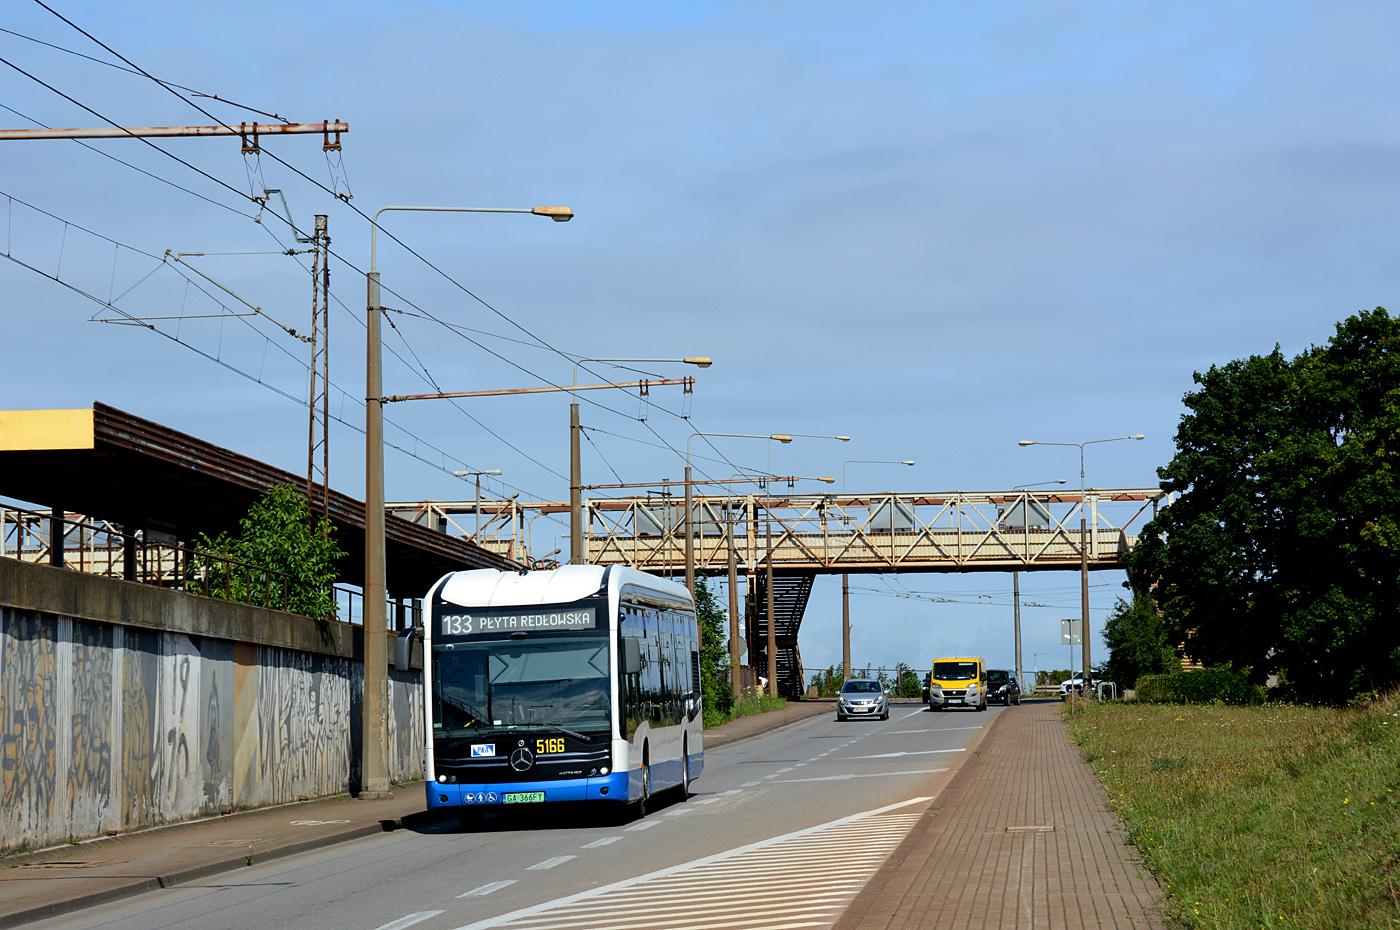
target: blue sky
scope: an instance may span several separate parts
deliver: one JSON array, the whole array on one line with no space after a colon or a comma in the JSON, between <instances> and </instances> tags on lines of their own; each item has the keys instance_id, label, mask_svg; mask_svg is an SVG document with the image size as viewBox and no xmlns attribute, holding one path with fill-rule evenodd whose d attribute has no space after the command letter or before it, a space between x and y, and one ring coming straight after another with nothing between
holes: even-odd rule
<instances>
[{"instance_id":1,"label":"blue sky","mask_svg":"<svg viewBox=\"0 0 1400 930\"><path fill-rule=\"evenodd\" d=\"M585 405L587 481L679 479L678 448L692 431L850 433L851 445L800 441L772 452L777 470L837 475L844 459L916 459L916 468L852 472L852 489L990 489L1075 475L1074 450L1019 449L1017 439L1080 440L1142 431L1148 440L1094 448L1089 484L1146 487L1166 460L1193 371L1281 344L1290 353L1326 339L1340 318L1395 301L1397 10L1392 4L680 4L252 3L233 5L58 3L56 10L160 78L301 121L348 119L344 164L356 205L572 206L578 219L566 225L519 217L392 216L384 225L454 279L455 285L389 241L378 255L387 299L477 330L496 357L429 321L407 318L389 344L450 390L517 387L570 377L566 355L713 355L689 407L661 391L645 425L636 399L598 396L611 410ZM276 252L287 243L275 220L256 224L244 191L283 188L299 223L327 212L337 254L332 356L341 412L353 421L364 355L360 314L369 235L363 218L269 157L246 165L234 141L176 140L161 147L228 185L224 187L138 142L91 144L165 180L155 180L72 142L23 142L0 147L0 191L62 219L7 202L6 251L104 299L138 315L190 314L202 299L178 274L133 251ZM0 401L5 408L84 406L97 399L295 470L304 460L304 413L291 401L147 330L88 321L98 306L14 263L0 261L6 370ZM1010 665L1009 577L982 575L867 579L853 598L858 664L957 650ZM491 492L561 500L567 493L567 407L561 397L473 402L470 414L434 404L396 410L399 444L455 466L504 470ZM209 123L190 103L139 78L0 32L0 57L125 126ZM298 345L233 321L180 321L181 340L297 397L305 394ZM281 254L207 256L200 267L261 306L299 322L308 312L304 274ZM1058 617L1075 612L1076 577L1053 572L1022 579L1028 607L1026 655L1058 648ZM52 126L99 126L101 120L16 71L0 65L0 104ZM801 644L808 665L839 661L839 580L819 579ZM35 3L8 3L2 28L107 60L108 54ZM464 497L461 482L411 456L389 455L390 498ZM332 483L360 494L363 456L352 431L333 434ZM331 181L316 138L269 142L267 148L319 183ZM428 389L408 364L390 361L385 385L396 394ZM1097 618L1120 592L1121 574L1103 573L1093 591ZM723 448L734 463L762 466L764 450L737 442ZM199 98L220 120L255 115ZM893 597L900 585L957 603ZM537 537L566 531L542 519Z\"/></svg>"}]
</instances>

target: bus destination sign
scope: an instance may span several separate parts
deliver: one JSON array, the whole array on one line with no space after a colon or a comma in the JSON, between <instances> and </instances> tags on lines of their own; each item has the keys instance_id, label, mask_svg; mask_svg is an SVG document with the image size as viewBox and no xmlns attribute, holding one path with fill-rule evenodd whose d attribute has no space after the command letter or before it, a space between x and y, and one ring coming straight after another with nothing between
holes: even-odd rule
<instances>
[{"instance_id":1,"label":"bus destination sign","mask_svg":"<svg viewBox=\"0 0 1400 930\"><path fill-rule=\"evenodd\" d=\"M447 636L521 632L543 632L569 630L590 630L596 627L594 607L550 609L505 613L493 611L485 613L442 615L440 622L440 634Z\"/></svg>"}]
</instances>

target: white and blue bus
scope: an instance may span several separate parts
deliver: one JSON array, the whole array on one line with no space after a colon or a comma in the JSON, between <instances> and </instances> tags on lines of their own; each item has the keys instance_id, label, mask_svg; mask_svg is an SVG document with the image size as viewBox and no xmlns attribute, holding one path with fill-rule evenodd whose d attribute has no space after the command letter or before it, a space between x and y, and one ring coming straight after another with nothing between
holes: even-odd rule
<instances>
[{"instance_id":1,"label":"white and blue bus","mask_svg":"<svg viewBox=\"0 0 1400 930\"><path fill-rule=\"evenodd\" d=\"M699 640L694 603L685 587L627 567L565 566L554 570L529 572L463 571L446 575L429 591L423 638L427 755L425 776L428 808L457 808L465 824L477 821L485 811L515 804L591 801L629 805L643 817L652 795L674 788L683 799L703 766L703 732Z\"/></svg>"}]
</instances>

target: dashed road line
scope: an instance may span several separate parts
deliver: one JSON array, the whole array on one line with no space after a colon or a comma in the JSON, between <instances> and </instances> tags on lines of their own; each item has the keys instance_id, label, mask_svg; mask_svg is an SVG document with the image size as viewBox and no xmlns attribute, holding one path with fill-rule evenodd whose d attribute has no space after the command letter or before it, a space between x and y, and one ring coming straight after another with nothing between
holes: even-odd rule
<instances>
[{"instance_id":1,"label":"dashed road line","mask_svg":"<svg viewBox=\"0 0 1400 930\"><path fill-rule=\"evenodd\" d=\"M844 781L858 778L887 777L946 772L948 768L936 768L936 769L873 773L850 773L838 775L792 779L784 779L781 783L797 783L835 781Z\"/></svg>"},{"instance_id":2,"label":"dashed road line","mask_svg":"<svg viewBox=\"0 0 1400 930\"><path fill-rule=\"evenodd\" d=\"M573 855L565 855L551 858L526 868L528 870L548 870L560 865L577 857Z\"/></svg>"},{"instance_id":3,"label":"dashed road line","mask_svg":"<svg viewBox=\"0 0 1400 930\"><path fill-rule=\"evenodd\" d=\"M634 832L643 831L659 825L661 821L651 820L642 822L629 827L625 828L627 832Z\"/></svg>"},{"instance_id":4,"label":"dashed road line","mask_svg":"<svg viewBox=\"0 0 1400 930\"><path fill-rule=\"evenodd\" d=\"M381 926L376 930L404 930L418 923L443 913L441 910L428 911L413 913Z\"/></svg>"},{"instance_id":5,"label":"dashed road line","mask_svg":"<svg viewBox=\"0 0 1400 930\"><path fill-rule=\"evenodd\" d=\"M581 847L584 849L601 848L619 841L624 837L616 836L608 836L596 840Z\"/></svg>"},{"instance_id":6,"label":"dashed road line","mask_svg":"<svg viewBox=\"0 0 1400 930\"><path fill-rule=\"evenodd\" d=\"M499 927L514 930L632 930L639 925L653 930L681 930L692 927L777 930L829 927L919 819L929 798L922 797L815 826L458 927L458 930L485 930Z\"/></svg>"},{"instance_id":7,"label":"dashed road line","mask_svg":"<svg viewBox=\"0 0 1400 930\"><path fill-rule=\"evenodd\" d=\"M907 756L929 754L936 754L960 752L966 751L966 748L955 748L953 749L945 749L914 751L901 751L871 755L852 757L854 759L872 759L895 758Z\"/></svg>"},{"instance_id":8,"label":"dashed road line","mask_svg":"<svg viewBox=\"0 0 1400 930\"><path fill-rule=\"evenodd\" d=\"M457 896L458 898L471 897L478 897L487 895L516 883L517 880L511 879L489 883Z\"/></svg>"}]
</instances>

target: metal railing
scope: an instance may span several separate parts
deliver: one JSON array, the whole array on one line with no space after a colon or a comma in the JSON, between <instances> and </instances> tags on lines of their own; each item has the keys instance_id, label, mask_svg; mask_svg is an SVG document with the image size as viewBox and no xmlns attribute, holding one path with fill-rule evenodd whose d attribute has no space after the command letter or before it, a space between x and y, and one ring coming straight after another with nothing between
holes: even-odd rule
<instances>
[{"instance_id":1,"label":"metal railing","mask_svg":"<svg viewBox=\"0 0 1400 930\"><path fill-rule=\"evenodd\" d=\"M195 548L191 543L157 541L144 531L129 532L113 522L6 507L0 507L0 557L64 568L105 577L111 577L283 611L291 606L292 575Z\"/></svg>"},{"instance_id":2,"label":"metal railing","mask_svg":"<svg viewBox=\"0 0 1400 930\"><path fill-rule=\"evenodd\" d=\"M1149 489L1088 489L1082 501L1079 493L968 492L862 495L791 495L703 496L694 498L694 563L700 570L725 570L731 544L742 571L753 572L771 558L776 567L814 571L1018 569L1076 567L1080 559L1079 516L1086 517L1088 558L1097 567L1111 567L1136 540L1133 528L1171 500L1163 491ZM674 498L589 499L584 502L587 555L591 564L624 564L651 571L685 564L683 505Z\"/></svg>"}]
</instances>

